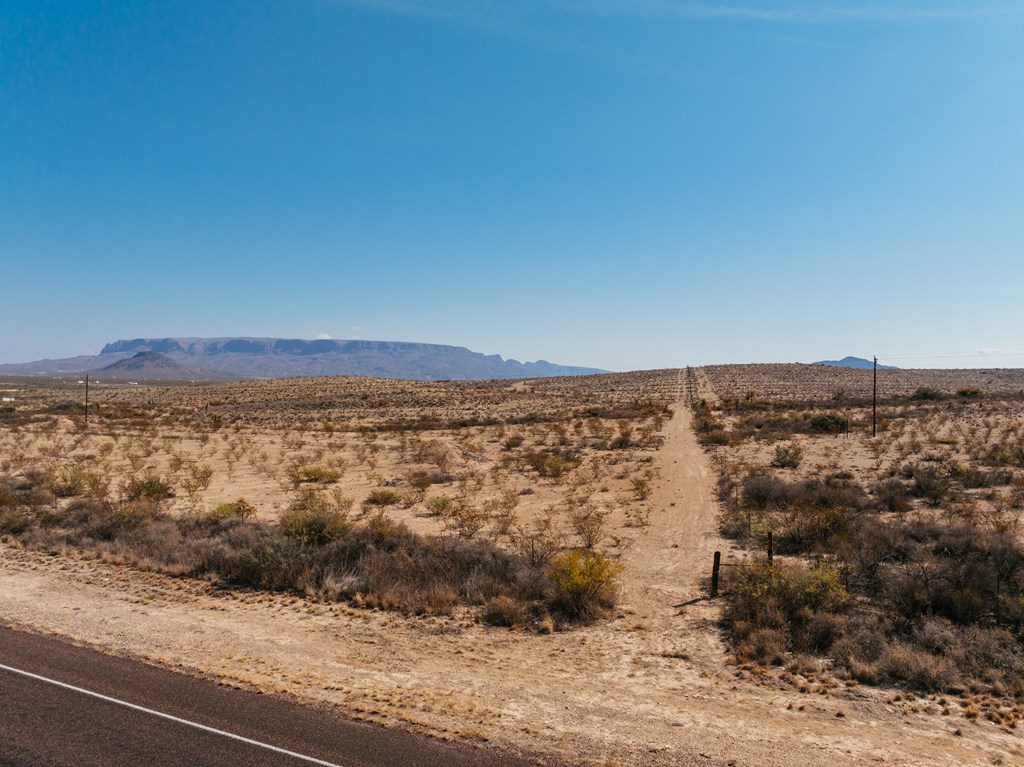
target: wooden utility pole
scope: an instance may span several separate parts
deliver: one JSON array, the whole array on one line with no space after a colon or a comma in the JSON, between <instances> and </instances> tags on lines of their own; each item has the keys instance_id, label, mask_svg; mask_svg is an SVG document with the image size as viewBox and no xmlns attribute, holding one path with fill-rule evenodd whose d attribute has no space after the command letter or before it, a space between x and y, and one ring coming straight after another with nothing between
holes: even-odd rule
<instances>
[{"instance_id":1,"label":"wooden utility pole","mask_svg":"<svg viewBox=\"0 0 1024 767\"><path fill-rule=\"evenodd\" d=\"M85 427L88 428L88 411L89 381L89 376L87 373L85 380Z\"/></svg>"},{"instance_id":2,"label":"wooden utility pole","mask_svg":"<svg viewBox=\"0 0 1024 767\"><path fill-rule=\"evenodd\" d=\"M877 433L877 356L873 356L873 400L872 423L872 438L876 437Z\"/></svg>"}]
</instances>

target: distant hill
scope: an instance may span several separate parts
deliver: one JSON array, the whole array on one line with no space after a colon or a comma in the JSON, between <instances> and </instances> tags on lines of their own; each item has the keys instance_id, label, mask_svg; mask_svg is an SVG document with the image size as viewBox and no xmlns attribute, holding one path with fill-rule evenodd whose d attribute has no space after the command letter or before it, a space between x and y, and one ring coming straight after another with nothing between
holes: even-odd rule
<instances>
[{"instance_id":1,"label":"distant hill","mask_svg":"<svg viewBox=\"0 0 1024 767\"><path fill-rule=\"evenodd\" d=\"M87 371L91 375L99 379L120 379L142 381L211 381L237 379L239 376L180 363L162 354L152 351L141 351L130 357L121 359L103 367Z\"/></svg>"},{"instance_id":2,"label":"distant hill","mask_svg":"<svg viewBox=\"0 0 1024 767\"><path fill-rule=\"evenodd\" d=\"M840 360L831 360L821 361L810 363L814 365L863 369L870 369L874 368L873 361L861 358L851 356L847 356ZM897 370L898 368L894 366L889 366L878 364L878 370Z\"/></svg>"},{"instance_id":3,"label":"distant hill","mask_svg":"<svg viewBox=\"0 0 1024 767\"><path fill-rule=\"evenodd\" d=\"M496 355L485 355L462 347L420 343L350 340L313 340L237 337L233 338L172 338L119 340L105 345L98 356L15 364L0 365L0 375L53 375L91 372L132 357L140 352L151 352L192 369L186 380L210 380L194 374L199 371L237 378L266 378L347 375L413 380L478 380L531 378L581 375L608 372L600 369L557 365L543 360L523 363Z\"/></svg>"}]
</instances>

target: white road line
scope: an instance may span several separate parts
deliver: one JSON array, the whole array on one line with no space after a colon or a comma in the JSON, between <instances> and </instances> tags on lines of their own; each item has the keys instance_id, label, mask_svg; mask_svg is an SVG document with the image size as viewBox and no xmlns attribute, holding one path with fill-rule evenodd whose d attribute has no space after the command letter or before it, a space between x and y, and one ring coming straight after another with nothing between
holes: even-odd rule
<instances>
[{"instance_id":1,"label":"white road line","mask_svg":"<svg viewBox=\"0 0 1024 767\"><path fill-rule=\"evenodd\" d=\"M292 757L310 763L320 765L324 767L344 767L344 766L305 755L235 734L118 699L29 672L2 664L0 664L0 669L92 697L108 702L225 737Z\"/></svg>"}]
</instances>

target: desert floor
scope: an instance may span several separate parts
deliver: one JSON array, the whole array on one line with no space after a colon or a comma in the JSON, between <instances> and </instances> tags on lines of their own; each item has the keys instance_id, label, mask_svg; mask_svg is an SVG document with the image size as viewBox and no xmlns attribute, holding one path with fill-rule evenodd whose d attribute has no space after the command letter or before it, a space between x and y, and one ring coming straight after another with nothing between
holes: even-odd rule
<instances>
[{"instance_id":1,"label":"desert floor","mask_svg":"<svg viewBox=\"0 0 1024 767\"><path fill-rule=\"evenodd\" d=\"M731 663L717 627L720 605L705 598L701 588L716 549L733 558L727 543L718 538L712 464L690 429L690 411L681 401L663 426L661 447L652 453L654 469L649 524L633 530L634 542L623 551L623 591L618 615L588 627L548 634L486 627L468 613L442 617L413 617L278 594L219 590L206 582L158 575L82 556L42 554L7 542L0 545L0 620L10 625L64 636L74 641L240 686L330 705L347 715L449 738L543 753L571 763L646 764L827 765L837 764L970 765L1024 763L1020 739L985 721L943 715L933 702L881 689L811 681L800 687Z\"/></svg>"}]
</instances>

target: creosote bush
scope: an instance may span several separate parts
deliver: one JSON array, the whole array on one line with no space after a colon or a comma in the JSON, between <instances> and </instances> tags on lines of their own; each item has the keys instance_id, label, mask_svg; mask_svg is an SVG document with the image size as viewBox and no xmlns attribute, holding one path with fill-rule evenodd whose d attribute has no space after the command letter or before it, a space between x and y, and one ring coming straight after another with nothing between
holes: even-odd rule
<instances>
[{"instance_id":1,"label":"creosote bush","mask_svg":"<svg viewBox=\"0 0 1024 767\"><path fill-rule=\"evenodd\" d=\"M144 500L159 501L173 496L173 488L170 482L157 475L147 474L140 477L129 477L120 487L122 497L128 501Z\"/></svg>"},{"instance_id":2,"label":"creosote bush","mask_svg":"<svg viewBox=\"0 0 1024 767\"><path fill-rule=\"evenodd\" d=\"M797 468L802 460L803 456L803 450L798 444L794 444L777 445L774 450L774 454L772 462L772 466L778 468Z\"/></svg>"},{"instance_id":3,"label":"creosote bush","mask_svg":"<svg viewBox=\"0 0 1024 767\"><path fill-rule=\"evenodd\" d=\"M347 510L332 504L322 493L308 492L303 494L281 514L278 523L278 529L286 538L306 544L321 545L344 538L352 531L352 525L348 518Z\"/></svg>"},{"instance_id":4,"label":"creosote bush","mask_svg":"<svg viewBox=\"0 0 1024 767\"><path fill-rule=\"evenodd\" d=\"M399 504L402 500L402 496L394 490L387 489L372 491L364 501L364 505L379 507L385 507Z\"/></svg>"},{"instance_id":5,"label":"creosote bush","mask_svg":"<svg viewBox=\"0 0 1024 767\"><path fill-rule=\"evenodd\" d=\"M810 569L799 566L761 563L739 564L727 578L725 584L730 596L725 619L731 637L741 657L765 663L781 664L788 653L827 651L836 637L836 616L844 613L849 602L849 596L837 571L827 566Z\"/></svg>"},{"instance_id":6,"label":"creosote bush","mask_svg":"<svg viewBox=\"0 0 1024 767\"><path fill-rule=\"evenodd\" d=\"M849 429L849 422L847 418L833 414L822 414L812 418L810 422L810 426L812 430L819 433L836 434L840 434Z\"/></svg>"},{"instance_id":7,"label":"creosote bush","mask_svg":"<svg viewBox=\"0 0 1024 767\"><path fill-rule=\"evenodd\" d=\"M241 498L233 502L223 503L206 512L204 519L211 524L218 524L229 519L249 519L255 515L255 508L244 499Z\"/></svg>"},{"instance_id":8,"label":"creosote bush","mask_svg":"<svg viewBox=\"0 0 1024 767\"><path fill-rule=\"evenodd\" d=\"M444 495L429 497L425 502L425 506L430 514L441 517L446 516L455 508L457 501L449 496Z\"/></svg>"},{"instance_id":9,"label":"creosote bush","mask_svg":"<svg viewBox=\"0 0 1024 767\"><path fill-rule=\"evenodd\" d=\"M339 470L330 469L320 466L305 466L299 468L298 473L300 482L331 484L335 483L343 476L343 472Z\"/></svg>"},{"instance_id":10,"label":"creosote bush","mask_svg":"<svg viewBox=\"0 0 1024 767\"><path fill-rule=\"evenodd\" d=\"M522 461L541 476L557 480L580 464L581 460L577 454L566 450L548 449L546 450L522 454Z\"/></svg>"},{"instance_id":11,"label":"creosote bush","mask_svg":"<svg viewBox=\"0 0 1024 767\"><path fill-rule=\"evenodd\" d=\"M934 387L919 387L914 393L910 395L910 400L923 401L937 401L943 399L943 393Z\"/></svg>"}]
</instances>

